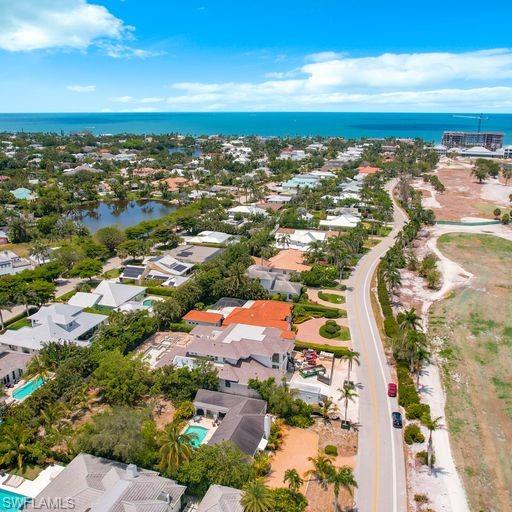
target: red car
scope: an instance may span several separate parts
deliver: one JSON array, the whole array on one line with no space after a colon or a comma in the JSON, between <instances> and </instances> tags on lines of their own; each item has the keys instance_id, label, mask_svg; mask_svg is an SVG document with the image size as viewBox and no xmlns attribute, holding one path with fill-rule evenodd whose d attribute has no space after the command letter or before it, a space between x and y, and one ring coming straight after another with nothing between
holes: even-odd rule
<instances>
[{"instance_id":1,"label":"red car","mask_svg":"<svg viewBox=\"0 0 512 512\"><path fill-rule=\"evenodd\" d=\"M394 383L392 382L388 384L388 396L391 397L396 397L397 395L397 385Z\"/></svg>"}]
</instances>

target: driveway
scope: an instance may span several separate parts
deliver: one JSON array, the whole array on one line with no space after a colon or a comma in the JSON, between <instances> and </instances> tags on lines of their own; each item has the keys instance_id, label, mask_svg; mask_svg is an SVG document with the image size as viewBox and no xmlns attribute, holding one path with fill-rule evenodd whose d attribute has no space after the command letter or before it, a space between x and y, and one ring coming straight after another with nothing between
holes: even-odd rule
<instances>
[{"instance_id":1,"label":"driveway","mask_svg":"<svg viewBox=\"0 0 512 512\"><path fill-rule=\"evenodd\" d=\"M319 334L319 330L322 325L324 325L327 320L326 318L314 318L297 325L298 330L296 336L298 340L312 343L323 344L340 347L351 347L351 340L343 341L332 339L328 339L323 337ZM348 327L348 322L347 318L334 319L340 326Z\"/></svg>"}]
</instances>

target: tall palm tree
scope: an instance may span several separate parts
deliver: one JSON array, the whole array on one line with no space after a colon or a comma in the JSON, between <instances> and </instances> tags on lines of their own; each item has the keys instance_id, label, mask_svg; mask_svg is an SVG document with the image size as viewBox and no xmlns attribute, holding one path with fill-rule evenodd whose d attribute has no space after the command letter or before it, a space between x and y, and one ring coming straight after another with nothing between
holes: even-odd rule
<instances>
[{"instance_id":1,"label":"tall palm tree","mask_svg":"<svg viewBox=\"0 0 512 512\"><path fill-rule=\"evenodd\" d=\"M40 354L36 354L30 361L25 372L25 377L37 377L35 376L41 377L44 381L48 380L49 373L49 369L47 363Z\"/></svg>"},{"instance_id":2,"label":"tall palm tree","mask_svg":"<svg viewBox=\"0 0 512 512\"><path fill-rule=\"evenodd\" d=\"M18 471L22 471L26 469L31 456L30 442L32 434L27 428L14 422L10 428L5 428L3 438L0 442L0 465L14 468Z\"/></svg>"},{"instance_id":3,"label":"tall palm tree","mask_svg":"<svg viewBox=\"0 0 512 512\"><path fill-rule=\"evenodd\" d=\"M36 260L39 265L46 260L50 255L50 247L47 241L42 239L37 239L33 241L30 250L31 256Z\"/></svg>"},{"instance_id":4,"label":"tall palm tree","mask_svg":"<svg viewBox=\"0 0 512 512\"><path fill-rule=\"evenodd\" d=\"M324 399L323 404L321 409L322 415L324 422L329 422L329 413L336 412L338 409L337 405L334 402L331 397L328 397Z\"/></svg>"},{"instance_id":5,"label":"tall palm tree","mask_svg":"<svg viewBox=\"0 0 512 512\"><path fill-rule=\"evenodd\" d=\"M353 491L353 488L357 487L357 483L354 476L352 469L348 466L343 466L338 468L334 467L333 468L328 478L328 483L333 484L334 498L334 509L336 512L340 510L338 501L339 497L339 493L342 488L345 489L352 495Z\"/></svg>"},{"instance_id":6,"label":"tall palm tree","mask_svg":"<svg viewBox=\"0 0 512 512\"><path fill-rule=\"evenodd\" d=\"M181 433L182 424L176 422L172 422L166 426L165 430L160 434L160 462L159 466L161 471L171 476L179 468L181 464L189 460L192 453L192 441L196 438L196 434L189 434Z\"/></svg>"},{"instance_id":7,"label":"tall palm tree","mask_svg":"<svg viewBox=\"0 0 512 512\"><path fill-rule=\"evenodd\" d=\"M404 330L412 330L416 331L421 330L421 317L417 315L415 308L411 308L402 312L397 315L397 320L401 329Z\"/></svg>"},{"instance_id":8,"label":"tall palm tree","mask_svg":"<svg viewBox=\"0 0 512 512\"><path fill-rule=\"evenodd\" d=\"M348 366L347 381L350 381L350 375L353 365L354 361L358 365L360 365L359 352L351 350L348 350L343 357L345 359L348 361Z\"/></svg>"},{"instance_id":9,"label":"tall palm tree","mask_svg":"<svg viewBox=\"0 0 512 512\"><path fill-rule=\"evenodd\" d=\"M277 240L279 244L281 244L285 249L289 247L291 242L291 238L289 234L287 233L283 233L281 234L280 234Z\"/></svg>"},{"instance_id":10,"label":"tall palm tree","mask_svg":"<svg viewBox=\"0 0 512 512\"><path fill-rule=\"evenodd\" d=\"M244 487L241 502L244 512L272 512L274 505L274 501L271 490L266 486L263 480L259 478L248 482Z\"/></svg>"},{"instance_id":11,"label":"tall palm tree","mask_svg":"<svg viewBox=\"0 0 512 512\"><path fill-rule=\"evenodd\" d=\"M305 477L311 476L318 481L322 488L326 489L328 483L329 477L333 469L333 467L331 459L324 455L320 453L315 457L309 457L308 460L313 464L313 468L305 472Z\"/></svg>"},{"instance_id":12,"label":"tall palm tree","mask_svg":"<svg viewBox=\"0 0 512 512\"><path fill-rule=\"evenodd\" d=\"M284 474L283 482L288 484L289 489L293 494L298 493L303 483L303 479L300 476L296 469L287 469Z\"/></svg>"},{"instance_id":13,"label":"tall palm tree","mask_svg":"<svg viewBox=\"0 0 512 512\"><path fill-rule=\"evenodd\" d=\"M432 471L434 450L433 443L433 432L440 429L442 425L441 426L442 417L432 418L428 415L426 415L422 418L422 422L426 427L429 431L429 437L427 447L428 474L431 475Z\"/></svg>"},{"instance_id":14,"label":"tall palm tree","mask_svg":"<svg viewBox=\"0 0 512 512\"><path fill-rule=\"evenodd\" d=\"M340 399L344 401L344 417L345 423L347 420L348 406L348 402L350 401L354 402L356 397L358 396L358 393L352 388L348 387L344 387L338 391L342 392L341 393Z\"/></svg>"}]
</instances>

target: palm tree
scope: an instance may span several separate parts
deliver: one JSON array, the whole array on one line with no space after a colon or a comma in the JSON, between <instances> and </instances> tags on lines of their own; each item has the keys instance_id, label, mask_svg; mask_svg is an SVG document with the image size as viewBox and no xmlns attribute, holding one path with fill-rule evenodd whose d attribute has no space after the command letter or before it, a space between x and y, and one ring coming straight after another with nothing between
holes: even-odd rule
<instances>
[{"instance_id":1,"label":"palm tree","mask_svg":"<svg viewBox=\"0 0 512 512\"><path fill-rule=\"evenodd\" d=\"M323 402L322 408L321 409L324 422L328 422L329 420L329 413L337 411L338 407L330 397L327 397Z\"/></svg>"},{"instance_id":2,"label":"palm tree","mask_svg":"<svg viewBox=\"0 0 512 512\"><path fill-rule=\"evenodd\" d=\"M344 466L337 468L333 467L332 471L328 478L328 483L333 484L334 496L334 510L336 511L340 510L338 501L339 497L339 493L342 488L345 489L352 495L354 487L357 487L357 483L354 477L352 469L348 466Z\"/></svg>"},{"instance_id":3,"label":"palm tree","mask_svg":"<svg viewBox=\"0 0 512 512\"><path fill-rule=\"evenodd\" d=\"M49 369L47 363L40 354L34 356L30 361L25 372L25 377L34 377L38 376L44 381L48 380L49 373Z\"/></svg>"},{"instance_id":4,"label":"palm tree","mask_svg":"<svg viewBox=\"0 0 512 512\"><path fill-rule=\"evenodd\" d=\"M244 487L241 502L244 512L272 512L274 505L274 501L271 490L266 486L263 480L259 478L248 482Z\"/></svg>"},{"instance_id":5,"label":"palm tree","mask_svg":"<svg viewBox=\"0 0 512 512\"><path fill-rule=\"evenodd\" d=\"M11 428L4 428L4 433L2 441L0 443L0 465L2 465L14 468L18 471L22 471L26 469L31 456L30 441L32 437L32 433L25 427L17 423L13 423Z\"/></svg>"},{"instance_id":6,"label":"palm tree","mask_svg":"<svg viewBox=\"0 0 512 512\"><path fill-rule=\"evenodd\" d=\"M171 476L179 468L181 464L189 460L192 453L192 441L196 438L196 434L189 434L181 433L182 425L177 422L172 422L166 426L165 430L161 433L160 440L160 462L159 466L161 471Z\"/></svg>"},{"instance_id":7,"label":"palm tree","mask_svg":"<svg viewBox=\"0 0 512 512\"><path fill-rule=\"evenodd\" d=\"M298 493L303 483L303 479L300 476L296 469L287 469L284 474L283 482L288 484L289 489L293 494Z\"/></svg>"},{"instance_id":8,"label":"palm tree","mask_svg":"<svg viewBox=\"0 0 512 512\"><path fill-rule=\"evenodd\" d=\"M280 234L277 240L279 244L283 246L285 249L290 246L291 240L291 238L289 234L287 233L283 233L281 234Z\"/></svg>"},{"instance_id":9,"label":"palm tree","mask_svg":"<svg viewBox=\"0 0 512 512\"><path fill-rule=\"evenodd\" d=\"M50 249L49 245L47 241L42 239L36 239L32 244L30 249L30 253L32 257L36 260L39 265L46 260L50 255Z\"/></svg>"},{"instance_id":10,"label":"palm tree","mask_svg":"<svg viewBox=\"0 0 512 512\"><path fill-rule=\"evenodd\" d=\"M433 442L433 432L440 429L442 425L441 424L442 417L438 417L433 419L428 415L422 416L422 422L429 431L429 438L427 446L428 475L431 475L432 471L433 464L432 462L434 453Z\"/></svg>"},{"instance_id":11,"label":"palm tree","mask_svg":"<svg viewBox=\"0 0 512 512\"><path fill-rule=\"evenodd\" d=\"M359 352L351 350L350 350L342 357L348 361L348 366L347 381L351 382L350 381L350 375L353 365L354 361L358 365L360 365Z\"/></svg>"},{"instance_id":12,"label":"palm tree","mask_svg":"<svg viewBox=\"0 0 512 512\"><path fill-rule=\"evenodd\" d=\"M421 329L421 317L417 315L416 310L413 308L402 312L397 315L397 320L401 329L404 330L412 330L417 331Z\"/></svg>"},{"instance_id":13,"label":"palm tree","mask_svg":"<svg viewBox=\"0 0 512 512\"><path fill-rule=\"evenodd\" d=\"M2 310L5 310L10 311L14 305L8 293L0 293L0 320L1 330L3 330L5 326L4 325Z\"/></svg>"},{"instance_id":14,"label":"palm tree","mask_svg":"<svg viewBox=\"0 0 512 512\"><path fill-rule=\"evenodd\" d=\"M341 389L340 388L341 394L340 399L345 401L344 402L344 418L345 422L347 421L348 403L350 401L354 402L356 397L358 397L358 394L353 388L349 387L345 387Z\"/></svg>"},{"instance_id":15,"label":"palm tree","mask_svg":"<svg viewBox=\"0 0 512 512\"><path fill-rule=\"evenodd\" d=\"M61 402L57 402L47 405L41 412L41 418L43 422L45 428L45 432L48 432L57 428L57 424L62 417L66 409L65 404Z\"/></svg>"},{"instance_id":16,"label":"palm tree","mask_svg":"<svg viewBox=\"0 0 512 512\"><path fill-rule=\"evenodd\" d=\"M331 459L324 455L320 453L315 457L308 457L308 460L313 464L313 468L309 470L305 473L305 476L312 476L318 481L322 488L326 489L327 487L329 477L333 469L333 467Z\"/></svg>"}]
</instances>

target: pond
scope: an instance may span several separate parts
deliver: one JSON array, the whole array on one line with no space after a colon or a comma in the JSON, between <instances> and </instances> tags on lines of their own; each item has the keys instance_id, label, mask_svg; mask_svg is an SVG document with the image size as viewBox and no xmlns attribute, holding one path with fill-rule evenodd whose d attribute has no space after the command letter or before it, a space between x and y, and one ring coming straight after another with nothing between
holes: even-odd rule
<instances>
[{"instance_id":1,"label":"pond","mask_svg":"<svg viewBox=\"0 0 512 512\"><path fill-rule=\"evenodd\" d=\"M187 153L186 149L182 147L172 147L168 149L169 154L182 153ZM194 159L202 155L202 149L196 147L191 151L191 155Z\"/></svg>"},{"instance_id":2,"label":"pond","mask_svg":"<svg viewBox=\"0 0 512 512\"><path fill-rule=\"evenodd\" d=\"M140 201L125 201L103 202L98 203L93 206L84 206L73 211L72 218L83 222L90 232L94 233L100 229L108 226L115 225L122 229L135 225L143 221L151 220L161 218L175 211L175 207L164 202L152 200L142 200Z\"/></svg>"}]
</instances>

